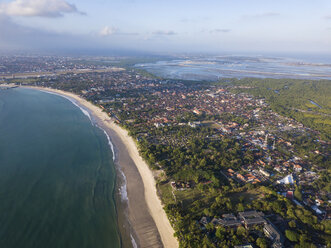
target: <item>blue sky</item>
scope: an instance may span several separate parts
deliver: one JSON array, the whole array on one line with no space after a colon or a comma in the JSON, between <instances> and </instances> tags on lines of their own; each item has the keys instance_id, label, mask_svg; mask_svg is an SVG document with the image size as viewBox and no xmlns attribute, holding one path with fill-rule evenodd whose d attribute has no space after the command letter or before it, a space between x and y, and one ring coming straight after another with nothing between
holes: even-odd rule
<instances>
[{"instance_id":1,"label":"blue sky","mask_svg":"<svg viewBox=\"0 0 331 248\"><path fill-rule=\"evenodd\" d=\"M124 49L165 53L193 52L238 53L242 52L261 53L298 53L302 52L331 54L331 0L199 0L96 0L0 0L0 50L11 49L63 49L67 50L74 49Z\"/></svg>"}]
</instances>

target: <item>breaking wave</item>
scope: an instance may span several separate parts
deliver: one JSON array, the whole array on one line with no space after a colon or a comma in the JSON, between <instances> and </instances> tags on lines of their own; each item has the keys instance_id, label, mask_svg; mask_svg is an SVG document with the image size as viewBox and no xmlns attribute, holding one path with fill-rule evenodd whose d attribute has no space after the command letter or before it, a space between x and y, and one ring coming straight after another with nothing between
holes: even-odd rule
<instances>
[{"instance_id":1,"label":"breaking wave","mask_svg":"<svg viewBox=\"0 0 331 248\"><path fill-rule=\"evenodd\" d=\"M130 233L131 241L133 248L138 248L138 246L133 236L132 237L132 233L131 235Z\"/></svg>"},{"instance_id":2,"label":"breaking wave","mask_svg":"<svg viewBox=\"0 0 331 248\"><path fill-rule=\"evenodd\" d=\"M93 124L91 116L87 110L78 105L76 101L73 99L64 95L53 92L48 91L44 90L40 90L40 91L50 94L59 96L64 98L68 100L81 110L84 115L88 117L92 124Z\"/></svg>"},{"instance_id":3,"label":"breaking wave","mask_svg":"<svg viewBox=\"0 0 331 248\"><path fill-rule=\"evenodd\" d=\"M112 156L113 161L115 161L115 152L113 143L112 143L108 134L105 130L98 126L104 133L106 135L108 142L109 145L111 149L112 153L113 158Z\"/></svg>"}]
</instances>

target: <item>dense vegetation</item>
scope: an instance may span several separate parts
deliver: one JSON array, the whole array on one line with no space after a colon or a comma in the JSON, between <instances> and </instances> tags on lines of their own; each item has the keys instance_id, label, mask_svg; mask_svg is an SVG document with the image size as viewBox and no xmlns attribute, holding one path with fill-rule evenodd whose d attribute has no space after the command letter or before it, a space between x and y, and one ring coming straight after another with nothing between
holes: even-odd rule
<instances>
[{"instance_id":1,"label":"dense vegetation","mask_svg":"<svg viewBox=\"0 0 331 248\"><path fill-rule=\"evenodd\" d=\"M255 188L251 184L244 187L230 190L226 185L212 198L210 193L204 198L196 200L188 207L184 209L182 203L167 204L166 209L167 213L176 221L175 225L176 234L181 242L181 247L230 247L249 242L254 243L259 247L270 247L270 241L260 237L262 231L261 227L256 227L249 231L241 226L237 230L220 227L216 227L211 224L206 225L207 235L200 229L192 219L203 215L218 216L222 213L241 211L245 209L254 208L268 214L276 214L280 216L281 220L286 220L287 224L285 233L287 238L292 242L286 243L295 247L317 247L312 243L318 243L320 238L326 239L326 243L330 243L330 236L321 233L330 232L330 222L319 222L315 216L303 208L295 205L290 201L270 189L265 187ZM245 199L248 194L254 195L254 201L249 201ZM275 217L268 218L275 223ZM257 193L263 194L258 198ZM205 207L208 203L208 208Z\"/></svg>"},{"instance_id":2,"label":"dense vegetation","mask_svg":"<svg viewBox=\"0 0 331 248\"><path fill-rule=\"evenodd\" d=\"M259 210L270 216L269 220L275 223L280 217L286 238L286 244L295 247L317 247L313 244L320 243L323 239L325 244L330 243L330 221L321 222L308 210L295 204L291 201L276 193L272 186L263 186L249 184L242 186L232 179L226 178L222 172L230 168L239 170L242 165L251 163L254 159L254 154L249 150L243 150L241 141L234 138L226 137L214 140L200 138L212 135L211 129L202 127L197 128L183 127L166 127L148 131L151 136L163 136L172 132L178 141L183 137L190 137L186 146L169 146L160 144L155 145L143 139L137 141L142 156L153 169L162 169L165 173L158 181L158 190L165 205L165 209L175 229L175 234L180 242L180 247L231 247L249 242L255 244L259 247L270 247L270 240L264 238L262 227L257 226L249 230L242 227L235 229L214 226L211 222L206 226L206 230L202 230L198 222L203 216L220 218L223 213L235 213L250 209ZM182 191L174 191L169 184L170 180L181 182L183 186L189 183L190 187ZM125 126L136 139L139 131L131 126ZM298 200L301 195L301 191L296 190L294 194Z\"/></svg>"}]
</instances>

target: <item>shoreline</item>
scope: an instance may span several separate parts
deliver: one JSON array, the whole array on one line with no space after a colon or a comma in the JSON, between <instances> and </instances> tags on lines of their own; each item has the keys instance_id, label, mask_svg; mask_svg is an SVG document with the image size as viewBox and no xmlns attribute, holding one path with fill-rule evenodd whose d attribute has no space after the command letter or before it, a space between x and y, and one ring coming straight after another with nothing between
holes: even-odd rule
<instances>
[{"instance_id":1,"label":"shoreline","mask_svg":"<svg viewBox=\"0 0 331 248\"><path fill-rule=\"evenodd\" d=\"M137 147L132 137L129 136L127 131L118 125L99 107L91 103L79 96L73 93L55 89L31 86L26 88L44 91L57 94L63 97L74 100L78 106L88 109L94 120L98 126L105 131L110 138L115 150L116 158L114 162L116 166L124 175L126 179L126 185L128 197L127 203L128 215L128 222L133 232L130 236L137 243L138 247L168 247L173 248L178 247L178 240L173 236L174 231L163 208L161 201L157 194L156 183L152 171L139 154ZM121 201L118 205L124 205ZM121 176L117 174L117 179Z\"/></svg>"}]
</instances>

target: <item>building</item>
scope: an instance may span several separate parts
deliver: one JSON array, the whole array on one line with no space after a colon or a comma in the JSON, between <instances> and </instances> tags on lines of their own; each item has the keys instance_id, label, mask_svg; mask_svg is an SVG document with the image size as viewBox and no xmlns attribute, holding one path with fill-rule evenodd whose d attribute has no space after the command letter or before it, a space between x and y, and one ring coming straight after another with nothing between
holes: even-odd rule
<instances>
[{"instance_id":1,"label":"building","mask_svg":"<svg viewBox=\"0 0 331 248\"><path fill-rule=\"evenodd\" d=\"M246 245L242 245L234 246L234 248L252 248L254 247L250 244L244 244Z\"/></svg>"},{"instance_id":2,"label":"building","mask_svg":"<svg viewBox=\"0 0 331 248\"><path fill-rule=\"evenodd\" d=\"M262 212L252 211L247 211L245 212L241 212L240 211L239 216L241 220L245 225L246 228L248 228L252 226L258 225L262 225L266 224L266 220L264 219L264 215Z\"/></svg>"},{"instance_id":3,"label":"building","mask_svg":"<svg viewBox=\"0 0 331 248\"><path fill-rule=\"evenodd\" d=\"M280 180L277 180L277 183L280 184L294 184L294 182L293 175L291 174L287 176Z\"/></svg>"},{"instance_id":4,"label":"building","mask_svg":"<svg viewBox=\"0 0 331 248\"><path fill-rule=\"evenodd\" d=\"M260 169L259 172L265 176L268 177L270 177L270 173L264 170Z\"/></svg>"},{"instance_id":5,"label":"building","mask_svg":"<svg viewBox=\"0 0 331 248\"><path fill-rule=\"evenodd\" d=\"M267 237L272 240L273 244L272 245L273 248L279 248L283 247L282 242L283 244L284 239L280 232L277 229L273 224L269 223L267 225L266 223L263 229L264 232Z\"/></svg>"},{"instance_id":6,"label":"building","mask_svg":"<svg viewBox=\"0 0 331 248\"><path fill-rule=\"evenodd\" d=\"M225 214L221 216L224 218L220 219L219 220L219 224L220 224L226 227L234 228L238 227L243 224L242 223L237 217L232 214Z\"/></svg>"}]
</instances>

